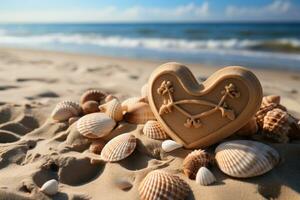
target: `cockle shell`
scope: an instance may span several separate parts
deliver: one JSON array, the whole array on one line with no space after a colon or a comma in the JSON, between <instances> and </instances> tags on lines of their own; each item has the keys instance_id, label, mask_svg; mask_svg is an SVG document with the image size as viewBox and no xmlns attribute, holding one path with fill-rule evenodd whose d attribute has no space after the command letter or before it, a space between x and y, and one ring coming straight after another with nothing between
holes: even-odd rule
<instances>
[{"instance_id":1,"label":"cockle shell","mask_svg":"<svg viewBox=\"0 0 300 200\"><path fill-rule=\"evenodd\" d=\"M143 102L138 102L129 109L128 109L125 115L125 120L130 123L137 124L143 124L147 122L149 120L155 120L154 114L153 113L148 104Z\"/></svg>"},{"instance_id":2,"label":"cockle shell","mask_svg":"<svg viewBox=\"0 0 300 200\"><path fill-rule=\"evenodd\" d=\"M169 199L176 200L181 200L185 199L188 195L190 191L189 185L183 180L177 176L163 171L161 170L156 170L147 174L147 175L143 180L138 188L140 197L141 200L171 200Z\"/></svg>"},{"instance_id":3,"label":"cockle shell","mask_svg":"<svg viewBox=\"0 0 300 200\"><path fill-rule=\"evenodd\" d=\"M51 114L52 119L59 121L65 121L69 119L71 117L75 117L79 115L81 111L80 105L75 102L68 100L64 100L66 101L59 102L54 109Z\"/></svg>"},{"instance_id":4,"label":"cockle shell","mask_svg":"<svg viewBox=\"0 0 300 200\"><path fill-rule=\"evenodd\" d=\"M216 178L215 177L211 171L205 167L200 167L196 175L196 183L198 183L198 184L206 186L212 184L212 183L216 182Z\"/></svg>"},{"instance_id":5,"label":"cockle shell","mask_svg":"<svg viewBox=\"0 0 300 200\"><path fill-rule=\"evenodd\" d=\"M208 167L210 164L212 160L212 156L203 150L195 150L193 151L187 155L183 162L183 171L185 175L191 179L195 179L196 177L197 172L200 167Z\"/></svg>"},{"instance_id":6,"label":"cockle shell","mask_svg":"<svg viewBox=\"0 0 300 200\"><path fill-rule=\"evenodd\" d=\"M147 83L143 85L141 89L141 97L144 98L145 98L146 102L148 102L147 97L148 99L148 84Z\"/></svg>"},{"instance_id":7,"label":"cockle shell","mask_svg":"<svg viewBox=\"0 0 300 200\"><path fill-rule=\"evenodd\" d=\"M216 161L221 171L228 175L233 177L244 178L252 177L256 176L261 175L271 170L279 161L280 157L277 151L271 147L262 143L254 141L246 140L234 140L232 141L224 142L217 147L215 151L216 155L215 156Z\"/></svg>"},{"instance_id":8,"label":"cockle shell","mask_svg":"<svg viewBox=\"0 0 300 200\"><path fill-rule=\"evenodd\" d=\"M89 138L99 138L108 135L115 126L116 122L105 114L103 113L91 113L80 118L77 123L77 129L80 133L82 135Z\"/></svg>"},{"instance_id":9,"label":"cockle shell","mask_svg":"<svg viewBox=\"0 0 300 200\"><path fill-rule=\"evenodd\" d=\"M126 134L122 134L114 138L107 143L102 150L101 155L101 159L107 162L114 162L119 161L127 157L132 154L135 149L136 145L136 140L135 136L131 135L132 134L124 133Z\"/></svg>"},{"instance_id":10,"label":"cockle shell","mask_svg":"<svg viewBox=\"0 0 300 200\"><path fill-rule=\"evenodd\" d=\"M123 118L123 113L122 108L120 102L116 99L112 99L112 100L104 104L99 106L100 113L101 112L103 112L116 121L121 121Z\"/></svg>"},{"instance_id":11,"label":"cockle shell","mask_svg":"<svg viewBox=\"0 0 300 200\"><path fill-rule=\"evenodd\" d=\"M248 136L256 134L258 130L258 126L255 118L251 118L249 122L236 132L236 134L243 136Z\"/></svg>"},{"instance_id":12,"label":"cockle shell","mask_svg":"<svg viewBox=\"0 0 300 200\"><path fill-rule=\"evenodd\" d=\"M128 112L126 111L132 108L131 107L135 105L137 103L141 101L141 97L131 97L127 99L122 102L121 104L123 112L124 113Z\"/></svg>"},{"instance_id":13,"label":"cockle shell","mask_svg":"<svg viewBox=\"0 0 300 200\"><path fill-rule=\"evenodd\" d=\"M166 140L162 142L162 147L163 151L168 152L170 152L174 150L182 147L183 145L176 142L172 140Z\"/></svg>"},{"instance_id":14,"label":"cockle shell","mask_svg":"<svg viewBox=\"0 0 300 200\"><path fill-rule=\"evenodd\" d=\"M264 105L264 106L272 103L279 104L280 104L280 96L276 95L267 95L269 96L264 96L262 100L262 105Z\"/></svg>"},{"instance_id":15,"label":"cockle shell","mask_svg":"<svg viewBox=\"0 0 300 200\"><path fill-rule=\"evenodd\" d=\"M98 109L99 103L97 101L89 100L91 101L86 101L86 102L82 104L82 109L84 114L88 114L92 113L99 112L99 107Z\"/></svg>"},{"instance_id":16,"label":"cockle shell","mask_svg":"<svg viewBox=\"0 0 300 200\"><path fill-rule=\"evenodd\" d=\"M164 130L161 124L157 121L153 120L148 120L150 121L147 121L143 128L143 133L148 137L154 139L163 140L168 138L168 136Z\"/></svg>"},{"instance_id":17,"label":"cockle shell","mask_svg":"<svg viewBox=\"0 0 300 200\"><path fill-rule=\"evenodd\" d=\"M40 191L41 191L46 194L49 195L55 195L58 191L58 181L54 179L52 179L44 183L40 189Z\"/></svg>"},{"instance_id":18,"label":"cockle shell","mask_svg":"<svg viewBox=\"0 0 300 200\"><path fill-rule=\"evenodd\" d=\"M80 99L80 104L82 105L87 101L96 101L100 103L102 103L106 97L106 94L103 92L99 90L89 90L85 92L84 92Z\"/></svg>"},{"instance_id":19,"label":"cockle shell","mask_svg":"<svg viewBox=\"0 0 300 200\"><path fill-rule=\"evenodd\" d=\"M105 142L101 140L96 140L98 141L95 141L90 144L89 151L96 154L100 154L105 145Z\"/></svg>"},{"instance_id":20,"label":"cockle shell","mask_svg":"<svg viewBox=\"0 0 300 200\"><path fill-rule=\"evenodd\" d=\"M292 123L296 123L292 117L286 112L280 109L276 108L268 112L264 118L263 129L263 135L274 140L275 141L282 143L287 143L289 140L289 131L290 133Z\"/></svg>"}]
</instances>

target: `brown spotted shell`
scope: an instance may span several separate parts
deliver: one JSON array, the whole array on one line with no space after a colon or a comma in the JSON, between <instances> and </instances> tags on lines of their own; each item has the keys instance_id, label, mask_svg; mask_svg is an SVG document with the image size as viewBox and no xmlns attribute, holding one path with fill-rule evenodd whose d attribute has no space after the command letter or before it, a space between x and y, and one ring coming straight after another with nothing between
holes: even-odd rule
<instances>
[{"instance_id":1,"label":"brown spotted shell","mask_svg":"<svg viewBox=\"0 0 300 200\"><path fill-rule=\"evenodd\" d=\"M265 105L261 105L260 109L257 111L256 115L255 115L258 126L261 128L263 127L263 123L265 115L270 111L277 107L277 104L273 103L272 103Z\"/></svg>"},{"instance_id":2,"label":"brown spotted shell","mask_svg":"<svg viewBox=\"0 0 300 200\"><path fill-rule=\"evenodd\" d=\"M80 108L79 104L73 101L67 100L66 100L58 103L54 109L51 114L52 119L59 121L65 121L72 117L74 117L79 116L81 112L81 108Z\"/></svg>"},{"instance_id":3,"label":"brown spotted shell","mask_svg":"<svg viewBox=\"0 0 300 200\"><path fill-rule=\"evenodd\" d=\"M150 121L147 121L143 128L143 133L148 137L154 139L163 140L168 138L168 136L164 130L164 129L161 124L157 121L153 120L148 120Z\"/></svg>"},{"instance_id":4,"label":"brown spotted shell","mask_svg":"<svg viewBox=\"0 0 300 200\"><path fill-rule=\"evenodd\" d=\"M88 114L92 113L99 112L99 107L98 109L99 103L97 101L89 100L91 101L87 101L82 104L82 109L84 114Z\"/></svg>"},{"instance_id":5,"label":"brown spotted shell","mask_svg":"<svg viewBox=\"0 0 300 200\"><path fill-rule=\"evenodd\" d=\"M268 112L264 118L263 129L263 135L274 140L274 141L282 143L287 143L289 140L289 133L291 129L291 125L293 122L293 118L286 112L280 109L276 108Z\"/></svg>"},{"instance_id":6,"label":"brown spotted shell","mask_svg":"<svg viewBox=\"0 0 300 200\"><path fill-rule=\"evenodd\" d=\"M148 121L150 120L154 120L157 118L155 118L153 113L148 104L143 102L138 102L129 109L128 109L126 114L125 115L125 120L130 123L135 124L144 124Z\"/></svg>"},{"instance_id":7,"label":"brown spotted shell","mask_svg":"<svg viewBox=\"0 0 300 200\"><path fill-rule=\"evenodd\" d=\"M216 148L215 153L215 159L221 171L230 176L240 178L247 178L261 175L271 170L280 161L280 157L277 151L271 147L262 143L254 141L248 140L233 140L226 142L222 143Z\"/></svg>"},{"instance_id":8,"label":"brown spotted shell","mask_svg":"<svg viewBox=\"0 0 300 200\"><path fill-rule=\"evenodd\" d=\"M258 130L258 126L255 118L252 118L249 122L236 132L236 134L243 136L248 136L256 134Z\"/></svg>"},{"instance_id":9,"label":"brown spotted shell","mask_svg":"<svg viewBox=\"0 0 300 200\"><path fill-rule=\"evenodd\" d=\"M127 157L132 154L135 149L136 145L136 140L135 136L127 133L123 134L122 134L114 138L107 143L102 150L101 155L101 159L107 162L114 162L119 161Z\"/></svg>"},{"instance_id":10,"label":"brown spotted shell","mask_svg":"<svg viewBox=\"0 0 300 200\"><path fill-rule=\"evenodd\" d=\"M140 185L138 189L139 191L139 195L141 200L171 200L169 199L176 200L181 200L186 199L190 191L189 185L183 180L177 176L163 171L161 170L156 170L147 174L147 175L143 180Z\"/></svg>"},{"instance_id":11,"label":"brown spotted shell","mask_svg":"<svg viewBox=\"0 0 300 200\"><path fill-rule=\"evenodd\" d=\"M100 112L103 112L113 119L117 122L122 120L123 119L123 115L122 108L120 102L116 99L112 99L112 100L104 104L99 106L99 107Z\"/></svg>"},{"instance_id":12,"label":"brown spotted shell","mask_svg":"<svg viewBox=\"0 0 300 200\"><path fill-rule=\"evenodd\" d=\"M102 103L106 97L106 94L103 92L99 90L89 90L85 92L84 92L81 97L80 100L80 104L82 105L87 101L96 101L100 103Z\"/></svg>"},{"instance_id":13,"label":"brown spotted shell","mask_svg":"<svg viewBox=\"0 0 300 200\"><path fill-rule=\"evenodd\" d=\"M105 145L105 142L102 140L97 140L95 141L90 144L89 151L96 154L100 154Z\"/></svg>"},{"instance_id":14,"label":"brown spotted shell","mask_svg":"<svg viewBox=\"0 0 300 200\"><path fill-rule=\"evenodd\" d=\"M208 167L210 164L212 160L212 156L203 150L195 150L193 151L187 155L183 162L183 171L185 175L191 179L195 179L197 172L198 171L200 167Z\"/></svg>"}]
</instances>

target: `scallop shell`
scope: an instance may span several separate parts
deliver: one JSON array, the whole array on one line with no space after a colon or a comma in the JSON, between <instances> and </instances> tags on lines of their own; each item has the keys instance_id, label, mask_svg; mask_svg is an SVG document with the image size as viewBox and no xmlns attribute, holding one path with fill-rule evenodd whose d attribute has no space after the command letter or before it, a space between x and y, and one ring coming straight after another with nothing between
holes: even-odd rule
<instances>
[{"instance_id":1,"label":"scallop shell","mask_svg":"<svg viewBox=\"0 0 300 200\"><path fill-rule=\"evenodd\" d=\"M258 126L255 118L252 118L249 122L236 132L236 134L243 136L248 136L256 134L258 130Z\"/></svg>"},{"instance_id":2,"label":"scallop shell","mask_svg":"<svg viewBox=\"0 0 300 200\"><path fill-rule=\"evenodd\" d=\"M144 97L147 103L148 101L148 84L147 83L143 85L141 89L141 96L143 99Z\"/></svg>"},{"instance_id":3,"label":"scallop shell","mask_svg":"<svg viewBox=\"0 0 300 200\"><path fill-rule=\"evenodd\" d=\"M99 90L89 90L85 92L84 92L80 99L80 104L82 105L87 101L96 101L100 103L106 98L106 94L103 92Z\"/></svg>"},{"instance_id":4,"label":"scallop shell","mask_svg":"<svg viewBox=\"0 0 300 200\"><path fill-rule=\"evenodd\" d=\"M121 104L123 112L124 113L128 112L126 111L132 108L131 107L135 105L137 103L141 101L141 97L131 97L127 99L122 102Z\"/></svg>"},{"instance_id":5,"label":"scallop shell","mask_svg":"<svg viewBox=\"0 0 300 200\"><path fill-rule=\"evenodd\" d=\"M280 109L276 108L268 112L264 118L263 129L263 134L265 137L273 139L275 141L282 143L287 143L289 140L289 133L291 129L291 125L293 121L293 118L286 112Z\"/></svg>"},{"instance_id":6,"label":"scallop shell","mask_svg":"<svg viewBox=\"0 0 300 200\"><path fill-rule=\"evenodd\" d=\"M86 102L82 104L82 109L84 114L88 114L92 113L99 112L99 107L98 109L99 103L96 101L90 100L92 101L86 101Z\"/></svg>"},{"instance_id":7,"label":"scallop shell","mask_svg":"<svg viewBox=\"0 0 300 200\"><path fill-rule=\"evenodd\" d=\"M142 102L138 102L127 110L127 112L125 115L125 120L130 123L137 124L143 124L150 120L155 120L154 114L153 113L150 108L150 106L146 103Z\"/></svg>"},{"instance_id":8,"label":"scallop shell","mask_svg":"<svg viewBox=\"0 0 300 200\"><path fill-rule=\"evenodd\" d=\"M103 112L116 121L121 121L123 119L123 115L122 108L120 102L116 99L112 99L112 100L104 104L99 106L99 107L100 112Z\"/></svg>"},{"instance_id":9,"label":"scallop shell","mask_svg":"<svg viewBox=\"0 0 300 200\"><path fill-rule=\"evenodd\" d=\"M89 151L96 154L100 154L105 145L105 142L101 140L96 140L98 141L95 141L90 144Z\"/></svg>"},{"instance_id":10,"label":"scallop shell","mask_svg":"<svg viewBox=\"0 0 300 200\"><path fill-rule=\"evenodd\" d=\"M136 145L136 137L130 134L123 134L114 138L107 143L102 150L101 155L101 159L107 162L114 162L119 161L127 157L132 154L135 149Z\"/></svg>"},{"instance_id":11,"label":"scallop shell","mask_svg":"<svg viewBox=\"0 0 300 200\"><path fill-rule=\"evenodd\" d=\"M156 170L147 174L147 175L143 180L138 188L140 197L141 200L171 200L169 199L176 200L181 200L185 199L188 195L190 191L189 185L183 180L177 176L163 171L161 170Z\"/></svg>"},{"instance_id":12,"label":"scallop shell","mask_svg":"<svg viewBox=\"0 0 300 200\"><path fill-rule=\"evenodd\" d=\"M58 191L58 181L54 179L52 179L44 183L40 189L40 191L41 191L46 194L49 195L55 195Z\"/></svg>"},{"instance_id":13,"label":"scallop shell","mask_svg":"<svg viewBox=\"0 0 300 200\"><path fill-rule=\"evenodd\" d=\"M262 100L262 105L267 105L272 103L279 104L280 104L280 96L276 95L267 95L269 96L264 96Z\"/></svg>"},{"instance_id":14,"label":"scallop shell","mask_svg":"<svg viewBox=\"0 0 300 200\"><path fill-rule=\"evenodd\" d=\"M200 167L208 167L210 164L212 160L212 159L211 155L207 153L203 150L195 150L193 151L187 155L183 162L183 171L185 175L191 179L195 179L196 177L197 172Z\"/></svg>"},{"instance_id":15,"label":"scallop shell","mask_svg":"<svg viewBox=\"0 0 300 200\"><path fill-rule=\"evenodd\" d=\"M116 122L105 114L103 113L91 113L80 118L77 123L77 128L80 133L81 134L86 137L91 138L99 138L108 135L115 126Z\"/></svg>"},{"instance_id":16,"label":"scallop shell","mask_svg":"<svg viewBox=\"0 0 300 200\"><path fill-rule=\"evenodd\" d=\"M168 152L170 152L174 150L182 147L183 145L176 142L172 140L166 140L162 142L162 147L163 151Z\"/></svg>"},{"instance_id":17,"label":"scallop shell","mask_svg":"<svg viewBox=\"0 0 300 200\"><path fill-rule=\"evenodd\" d=\"M164 130L161 124L157 121L153 120L148 120L150 121L147 121L143 128L143 133L148 137L154 139L163 140L168 138L168 136Z\"/></svg>"},{"instance_id":18,"label":"scallop shell","mask_svg":"<svg viewBox=\"0 0 300 200\"><path fill-rule=\"evenodd\" d=\"M217 147L215 151L216 155L215 156L216 161L221 171L228 175L233 177L244 178L252 177L256 176L261 175L271 170L279 161L280 157L277 151L271 147L267 145L255 141L245 140L235 140L222 143Z\"/></svg>"},{"instance_id":19,"label":"scallop shell","mask_svg":"<svg viewBox=\"0 0 300 200\"><path fill-rule=\"evenodd\" d=\"M198 183L198 184L206 186L212 184L212 183L216 182L216 178L215 177L211 171L205 167L200 167L196 175L196 183Z\"/></svg>"},{"instance_id":20,"label":"scallop shell","mask_svg":"<svg viewBox=\"0 0 300 200\"><path fill-rule=\"evenodd\" d=\"M81 111L80 105L75 102L68 100L64 100L66 101L59 102L54 109L51 114L52 119L59 121L65 121L69 119L71 117L75 117L79 115Z\"/></svg>"}]
</instances>

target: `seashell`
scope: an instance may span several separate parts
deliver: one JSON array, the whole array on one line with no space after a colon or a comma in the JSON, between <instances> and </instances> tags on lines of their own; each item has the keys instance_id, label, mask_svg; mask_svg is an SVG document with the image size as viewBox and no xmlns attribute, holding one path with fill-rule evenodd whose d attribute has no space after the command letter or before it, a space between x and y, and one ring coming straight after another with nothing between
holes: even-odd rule
<instances>
[{"instance_id":1,"label":"seashell","mask_svg":"<svg viewBox=\"0 0 300 200\"><path fill-rule=\"evenodd\" d=\"M82 135L89 138L99 138L108 135L115 126L116 122L105 114L103 113L91 113L80 118L77 123L77 129L80 133Z\"/></svg>"},{"instance_id":2,"label":"seashell","mask_svg":"<svg viewBox=\"0 0 300 200\"><path fill-rule=\"evenodd\" d=\"M118 101L118 98L110 94L106 96L104 100L105 104L106 103L114 99L117 99Z\"/></svg>"},{"instance_id":3,"label":"seashell","mask_svg":"<svg viewBox=\"0 0 300 200\"><path fill-rule=\"evenodd\" d=\"M206 186L212 184L212 183L216 182L216 178L215 177L211 171L205 167L200 167L196 175L196 183L198 183L198 184Z\"/></svg>"},{"instance_id":4,"label":"seashell","mask_svg":"<svg viewBox=\"0 0 300 200\"><path fill-rule=\"evenodd\" d=\"M203 150L195 150L193 151L187 155L183 162L183 171L185 175L191 179L195 179L196 177L197 172L200 167L208 167L210 164L212 160L212 159L211 155L207 153Z\"/></svg>"},{"instance_id":5,"label":"seashell","mask_svg":"<svg viewBox=\"0 0 300 200\"><path fill-rule=\"evenodd\" d=\"M92 113L99 112L99 107L98 109L99 103L97 101L89 100L91 101L86 101L86 102L82 104L82 109L84 114L88 114Z\"/></svg>"},{"instance_id":6,"label":"seashell","mask_svg":"<svg viewBox=\"0 0 300 200\"><path fill-rule=\"evenodd\" d=\"M272 109L276 108L277 104L273 103L269 103L271 104L263 105L262 105L255 115L258 126L261 128L263 127L263 124L264 118L268 111L269 112L270 110L274 110Z\"/></svg>"},{"instance_id":7,"label":"seashell","mask_svg":"<svg viewBox=\"0 0 300 200\"><path fill-rule=\"evenodd\" d=\"M84 92L80 99L80 104L82 105L87 101L96 101L100 103L102 103L106 97L106 94L103 92L99 90L89 90L85 92Z\"/></svg>"},{"instance_id":8,"label":"seashell","mask_svg":"<svg viewBox=\"0 0 300 200\"><path fill-rule=\"evenodd\" d=\"M100 154L105 145L105 142L101 140L97 140L97 141L92 142L89 148L89 151L96 154Z\"/></svg>"},{"instance_id":9,"label":"seashell","mask_svg":"<svg viewBox=\"0 0 300 200\"><path fill-rule=\"evenodd\" d=\"M143 133L148 137L154 139L163 140L168 138L168 136L164 130L161 124L157 121L153 120L148 120L150 121L147 121L143 128Z\"/></svg>"},{"instance_id":10,"label":"seashell","mask_svg":"<svg viewBox=\"0 0 300 200\"><path fill-rule=\"evenodd\" d=\"M149 120L155 120L154 114L153 113L150 108L150 107L147 103L141 102L137 102L137 103L128 109L126 114L125 115L125 120L130 123L137 124L143 124L147 122Z\"/></svg>"},{"instance_id":11,"label":"seashell","mask_svg":"<svg viewBox=\"0 0 300 200\"><path fill-rule=\"evenodd\" d=\"M66 101L59 102L54 109L51 114L52 119L62 122L67 120L71 117L75 117L79 115L81 111L80 105L75 102L68 100L64 100Z\"/></svg>"},{"instance_id":12,"label":"seashell","mask_svg":"<svg viewBox=\"0 0 300 200\"><path fill-rule=\"evenodd\" d=\"M232 141L224 142L217 147L215 151L216 155L215 156L216 161L221 171L228 175L233 177L244 178L252 177L256 176L261 175L271 170L279 161L280 157L277 151L271 147L267 145L255 141L245 140L234 140Z\"/></svg>"},{"instance_id":13,"label":"seashell","mask_svg":"<svg viewBox=\"0 0 300 200\"><path fill-rule=\"evenodd\" d=\"M148 84L147 83L143 85L141 89L141 97L144 98L145 98L146 102L148 102L147 97L148 99Z\"/></svg>"},{"instance_id":14,"label":"seashell","mask_svg":"<svg viewBox=\"0 0 300 200\"><path fill-rule=\"evenodd\" d=\"M258 126L255 118L252 118L249 122L236 132L236 134L243 136L248 136L256 134L258 130Z\"/></svg>"},{"instance_id":15,"label":"seashell","mask_svg":"<svg viewBox=\"0 0 300 200\"><path fill-rule=\"evenodd\" d=\"M280 96L276 95L267 95L269 96L264 96L262 100L262 105L264 105L264 106L272 103L279 104L280 104Z\"/></svg>"},{"instance_id":16,"label":"seashell","mask_svg":"<svg viewBox=\"0 0 300 200\"><path fill-rule=\"evenodd\" d=\"M185 199L188 195L190 191L189 185L183 180L177 176L163 171L161 170L156 170L147 174L147 175L143 180L140 185L138 189L139 191L139 195L141 200L171 200L169 199L176 200L181 200Z\"/></svg>"},{"instance_id":17,"label":"seashell","mask_svg":"<svg viewBox=\"0 0 300 200\"><path fill-rule=\"evenodd\" d=\"M108 162L114 162L119 161L127 157L132 154L135 149L136 145L136 137L130 134L122 134L118 136L109 141L104 147L101 153L101 159Z\"/></svg>"},{"instance_id":18,"label":"seashell","mask_svg":"<svg viewBox=\"0 0 300 200\"><path fill-rule=\"evenodd\" d=\"M172 140L166 140L162 142L162 147L163 151L168 152L170 152L174 150L182 147L183 145L176 142Z\"/></svg>"},{"instance_id":19,"label":"seashell","mask_svg":"<svg viewBox=\"0 0 300 200\"><path fill-rule=\"evenodd\" d=\"M44 183L40 189L40 191L48 195L55 195L58 191L58 181L54 179L52 179Z\"/></svg>"},{"instance_id":20,"label":"seashell","mask_svg":"<svg viewBox=\"0 0 300 200\"><path fill-rule=\"evenodd\" d=\"M76 122L79 118L80 120L80 117L72 117L68 119L69 126Z\"/></svg>"},{"instance_id":21,"label":"seashell","mask_svg":"<svg viewBox=\"0 0 300 200\"><path fill-rule=\"evenodd\" d=\"M280 109L276 108L268 112L264 118L263 129L263 135L268 138L270 138L277 142L283 143L287 143L289 140L289 131L290 133L292 123L294 122L294 118L293 118L286 112Z\"/></svg>"},{"instance_id":22,"label":"seashell","mask_svg":"<svg viewBox=\"0 0 300 200\"><path fill-rule=\"evenodd\" d=\"M103 112L116 121L121 121L123 119L123 115L122 108L120 102L116 99L112 99L112 100L104 104L99 106L99 107L100 112Z\"/></svg>"},{"instance_id":23,"label":"seashell","mask_svg":"<svg viewBox=\"0 0 300 200\"><path fill-rule=\"evenodd\" d=\"M122 102L121 104L123 112L124 113L126 113L128 109L132 109L130 108L135 105L137 103L141 101L141 97L131 97L127 99Z\"/></svg>"}]
</instances>

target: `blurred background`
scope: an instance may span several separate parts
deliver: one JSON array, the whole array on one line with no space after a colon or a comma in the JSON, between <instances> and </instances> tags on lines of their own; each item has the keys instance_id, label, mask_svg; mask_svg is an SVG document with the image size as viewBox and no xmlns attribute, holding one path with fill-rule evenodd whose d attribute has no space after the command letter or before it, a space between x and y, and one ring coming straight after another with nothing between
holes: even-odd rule
<instances>
[{"instance_id":1,"label":"blurred background","mask_svg":"<svg viewBox=\"0 0 300 200\"><path fill-rule=\"evenodd\" d=\"M130 0L126 1L68 0L0 0L0 47L17 47L72 52L120 57L167 60L175 60L185 62L191 62L215 65L245 65L254 67L300 69L300 0L254 0L250 1L238 0L223 1L215 0L183 0L163 1L159 0L145 1Z\"/></svg>"}]
</instances>

